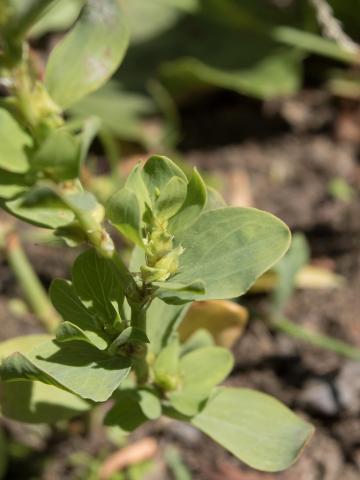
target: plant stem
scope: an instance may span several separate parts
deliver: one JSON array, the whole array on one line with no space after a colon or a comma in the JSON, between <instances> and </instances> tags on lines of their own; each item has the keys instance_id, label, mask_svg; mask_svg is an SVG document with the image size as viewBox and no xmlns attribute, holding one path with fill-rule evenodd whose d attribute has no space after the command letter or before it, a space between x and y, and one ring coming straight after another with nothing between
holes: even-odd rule
<instances>
[{"instance_id":1,"label":"plant stem","mask_svg":"<svg viewBox=\"0 0 360 480\"><path fill-rule=\"evenodd\" d=\"M46 292L28 259L21 245L18 235L14 231L10 231L5 235L4 242L4 249L6 253L9 264L17 279L25 296L33 311L39 319L48 332L53 332L59 324L60 320L51 303Z\"/></svg>"},{"instance_id":2,"label":"plant stem","mask_svg":"<svg viewBox=\"0 0 360 480\"><path fill-rule=\"evenodd\" d=\"M301 326L296 324L285 318L281 316L281 318L272 319L268 322L271 328L282 332L313 345L319 347L332 351L340 355L356 360L360 360L360 349L352 346L347 343L328 336L311 331Z\"/></svg>"}]
</instances>

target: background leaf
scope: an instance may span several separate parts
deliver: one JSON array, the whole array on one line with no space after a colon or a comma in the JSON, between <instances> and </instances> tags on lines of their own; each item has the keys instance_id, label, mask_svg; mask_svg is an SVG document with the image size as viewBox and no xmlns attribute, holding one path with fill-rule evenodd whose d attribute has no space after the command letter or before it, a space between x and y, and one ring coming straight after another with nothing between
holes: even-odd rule
<instances>
[{"instance_id":1,"label":"background leaf","mask_svg":"<svg viewBox=\"0 0 360 480\"><path fill-rule=\"evenodd\" d=\"M126 51L128 40L128 31L124 14L118 0L89 0L83 9L80 18L71 32L54 49L50 55L46 70L45 82L51 96L61 107L66 108L98 88L112 75L119 65Z\"/></svg>"}]
</instances>

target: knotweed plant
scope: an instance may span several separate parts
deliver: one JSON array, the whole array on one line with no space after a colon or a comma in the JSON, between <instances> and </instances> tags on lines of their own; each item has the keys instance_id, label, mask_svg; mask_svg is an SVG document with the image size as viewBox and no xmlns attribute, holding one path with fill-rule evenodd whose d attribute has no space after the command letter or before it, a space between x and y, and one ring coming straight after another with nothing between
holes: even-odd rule
<instances>
[{"instance_id":1,"label":"knotweed plant","mask_svg":"<svg viewBox=\"0 0 360 480\"><path fill-rule=\"evenodd\" d=\"M288 249L291 234L285 224L272 215L256 209L227 207L215 192L207 188L196 168L189 177L171 160L162 156L152 156L145 163L136 165L125 182L104 206L81 183L82 167L92 140L101 126L97 118L86 118L80 127L67 120L66 111L78 101L101 86L118 67L124 55L128 40L126 17L118 0L88 0L74 26L50 53L44 72L37 69L33 54L25 39L33 24L57 1L31 0L24 2L8 0L0 5L1 38L0 163L0 195L2 209L21 220L50 230L70 247L83 245L83 251L73 263L71 279L55 279L50 288L51 301L63 320L53 334L33 335L10 340L0 345L1 367L1 414L25 422L52 422L73 417L111 399L104 423L130 432L145 422L164 416L193 424L247 464L261 470L276 471L286 468L295 460L312 433L312 427L271 396L248 389L219 386L229 375L234 365L232 353L199 331L182 343L177 330L192 302L236 298L246 292L256 279L278 261ZM134 248L130 264L126 265L109 232L110 223Z\"/></svg>"}]
</instances>

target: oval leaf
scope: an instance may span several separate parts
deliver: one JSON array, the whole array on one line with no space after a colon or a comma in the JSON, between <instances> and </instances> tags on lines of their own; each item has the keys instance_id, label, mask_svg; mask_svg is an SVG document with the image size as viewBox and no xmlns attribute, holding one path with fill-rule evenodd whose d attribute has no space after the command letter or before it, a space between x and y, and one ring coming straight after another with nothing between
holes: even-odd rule
<instances>
[{"instance_id":1,"label":"oval leaf","mask_svg":"<svg viewBox=\"0 0 360 480\"><path fill-rule=\"evenodd\" d=\"M202 411L192 419L191 423L208 435L238 458L250 466L262 471L273 472L284 470L294 462L315 430L312 426L298 417L279 401L268 395L248 389L222 388L217 388Z\"/></svg>"},{"instance_id":2,"label":"oval leaf","mask_svg":"<svg viewBox=\"0 0 360 480\"><path fill-rule=\"evenodd\" d=\"M201 214L198 220L188 229L182 232L175 238L185 250L180 259L179 273L173 276L167 283L178 283L189 284L195 277L205 282L206 292L202 295L195 295L183 293L177 295L182 299L197 299L202 300L235 298L245 293L255 280L281 258L288 248L290 240L290 233L288 228L281 220L270 214L256 209L231 207L208 211ZM169 291L168 297L174 297ZM167 295L161 295L164 300Z\"/></svg>"},{"instance_id":3,"label":"oval leaf","mask_svg":"<svg viewBox=\"0 0 360 480\"><path fill-rule=\"evenodd\" d=\"M118 0L88 0L82 11L80 18L70 33L54 49L50 55L46 71L45 82L50 94L57 104L64 108L67 108L83 97L100 87L115 71L123 59L128 43L128 31L123 11Z\"/></svg>"},{"instance_id":4,"label":"oval leaf","mask_svg":"<svg viewBox=\"0 0 360 480\"><path fill-rule=\"evenodd\" d=\"M23 173L27 171L29 167L26 151L26 147L32 147L32 139L21 128L11 115L5 109L0 109L0 167L10 172L19 173Z\"/></svg>"}]
</instances>

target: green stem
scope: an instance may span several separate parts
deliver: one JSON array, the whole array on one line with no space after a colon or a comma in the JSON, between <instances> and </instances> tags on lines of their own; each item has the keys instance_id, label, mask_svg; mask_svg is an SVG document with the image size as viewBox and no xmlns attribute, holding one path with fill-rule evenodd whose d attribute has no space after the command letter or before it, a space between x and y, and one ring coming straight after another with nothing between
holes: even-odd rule
<instances>
[{"instance_id":1,"label":"green stem","mask_svg":"<svg viewBox=\"0 0 360 480\"><path fill-rule=\"evenodd\" d=\"M22 247L19 239L16 233L12 231L5 235L4 242L4 247L9 264L16 277L27 300L33 311L47 330L52 333L59 324L60 320L53 307L44 288L40 282Z\"/></svg>"},{"instance_id":2,"label":"green stem","mask_svg":"<svg viewBox=\"0 0 360 480\"><path fill-rule=\"evenodd\" d=\"M325 335L310 331L310 330L294 323L285 318L281 317L281 318L272 319L268 322L271 328L280 331L317 347L323 348L334 352L340 355L356 360L360 360L360 349L352 346L347 343Z\"/></svg>"}]
</instances>

